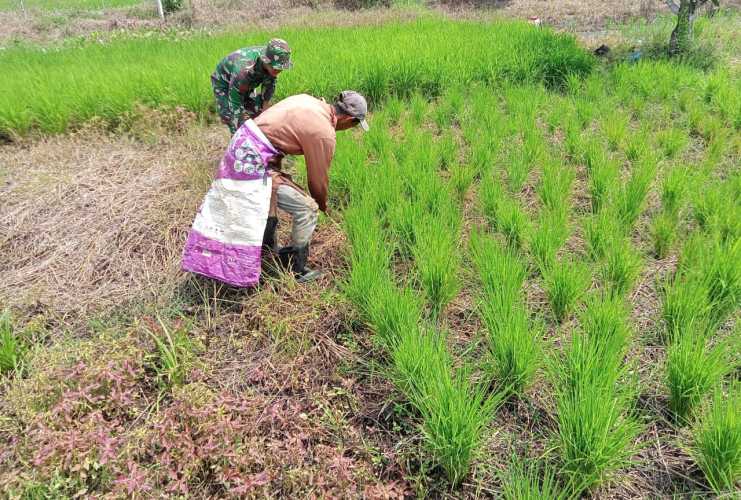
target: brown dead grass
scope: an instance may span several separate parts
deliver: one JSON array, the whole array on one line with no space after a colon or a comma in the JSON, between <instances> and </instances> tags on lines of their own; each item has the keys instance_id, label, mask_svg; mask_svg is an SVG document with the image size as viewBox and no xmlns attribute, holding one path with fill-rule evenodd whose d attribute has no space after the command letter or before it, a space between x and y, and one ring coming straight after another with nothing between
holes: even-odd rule
<instances>
[{"instance_id":1,"label":"brown dead grass","mask_svg":"<svg viewBox=\"0 0 741 500\"><path fill-rule=\"evenodd\" d=\"M179 259L185 235L204 190L203 179L210 174L227 137L220 128L185 130L149 143L133 138L98 132L93 124L74 134L0 147L0 163L9 166L5 184L0 187L0 272L4 276L0 286L0 302L11 307L31 308L61 317L109 310L115 306L144 299L156 301L166 300L183 277L179 270Z\"/></svg>"}]
</instances>

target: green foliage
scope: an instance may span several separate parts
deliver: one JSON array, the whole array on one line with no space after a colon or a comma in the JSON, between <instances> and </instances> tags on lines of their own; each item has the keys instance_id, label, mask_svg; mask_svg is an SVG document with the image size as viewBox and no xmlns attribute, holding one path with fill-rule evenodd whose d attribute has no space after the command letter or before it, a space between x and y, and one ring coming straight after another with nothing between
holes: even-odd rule
<instances>
[{"instance_id":1,"label":"green foliage","mask_svg":"<svg viewBox=\"0 0 741 500\"><path fill-rule=\"evenodd\" d=\"M733 496L737 489L738 482L741 478L741 386L737 382L728 389L728 393L725 397L720 390L716 390L712 402L708 405L704 414L693 429L693 455L712 489L719 495L727 493Z\"/></svg>"},{"instance_id":2,"label":"green foliage","mask_svg":"<svg viewBox=\"0 0 741 500\"><path fill-rule=\"evenodd\" d=\"M146 328L146 331L155 343L156 351L153 362L159 383L164 388L170 389L174 386L183 385L189 366L194 359L196 351L196 345L190 338L187 331L181 327L173 331L158 317L159 327L159 333Z\"/></svg>"},{"instance_id":3,"label":"green foliage","mask_svg":"<svg viewBox=\"0 0 741 500\"><path fill-rule=\"evenodd\" d=\"M589 175L589 191L591 198L592 213L597 213L610 202L613 186L615 185L619 175L619 167L617 163L608 158L606 153L599 144L592 143L587 150L586 157L586 162Z\"/></svg>"},{"instance_id":4,"label":"green foliage","mask_svg":"<svg viewBox=\"0 0 741 500\"><path fill-rule=\"evenodd\" d=\"M567 166L551 161L544 165L542 178L538 188L538 194L544 206L550 210L559 211L563 211L568 205L572 183L573 183L575 176L574 170Z\"/></svg>"},{"instance_id":5,"label":"green foliage","mask_svg":"<svg viewBox=\"0 0 741 500\"><path fill-rule=\"evenodd\" d=\"M606 285L612 294L619 296L623 296L632 290L635 280L638 276L642 263L641 257L626 237L621 239L613 240L605 251L605 257L600 269L601 275Z\"/></svg>"},{"instance_id":6,"label":"green foliage","mask_svg":"<svg viewBox=\"0 0 741 500\"><path fill-rule=\"evenodd\" d=\"M18 371L21 367L28 348L24 341L14 329L12 318L9 310L5 310L0 315L0 374L12 371Z\"/></svg>"},{"instance_id":7,"label":"green foliage","mask_svg":"<svg viewBox=\"0 0 741 500\"><path fill-rule=\"evenodd\" d=\"M381 26L330 27L310 29L298 27L281 30L281 36L290 41L295 57L295 67L281 75L276 100L299 92L331 98L342 88L352 88L364 94L374 108L393 96L408 97L417 92L429 98L458 83L468 85L477 82L488 86L502 81L540 83L560 87L568 74L588 74L594 65L594 58L577 45L573 37L555 34L549 30L533 30L524 24L500 22L496 24L446 20L432 17L405 23L391 23ZM0 135L23 134L35 127L47 132L61 132L94 116L102 117L114 125L138 102L153 107L181 106L205 118L213 107L213 94L204 76L210 74L218 61L237 47L262 44L276 34L269 32L251 31L247 33L201 34L185 37L167 34L116 39L106 43L85 43L54 50L53 59L45 50L29 47L11 48L0 53L0 67L14 78L4 78L0 87ZM349 39L363 39L363 50L351 52L345 50ZM415 46L414 58L410 59L405 51L388 48ZM447 49L455 45L455 54Z\"/></svg>"},{"instance_id":8,"label":"green foliage","mask_svg":"<svg viewBox=\"0 0 741 500\"><path fill-rule=\"evenodd\" d=\"M584 234L587 246L588 253L591 259L597 261L604 257L615 242L623 238L623 228L612 211L603 209L598 213L584 220Z\"/></svg>"},{"instance_id":9,"label":"green foliage","mask_svg":"<svg viewBox=\"0 0 741 500\"><path fill-rule=\"evenodd\" d=\"M540 363L540 327L531 324L523 301L522 288L525 277L525 266L517 255L491 238L474 231L471 237L471 246L474 262L479 273L484 291L479 309L488 333L489 349L492 358L491 377L499 388L507 394L521 394L530 382L535 371Z\"/></svg>"},{"instance_id":10,"label":"green foliage","mask_svg":"<svg viewBox=\"0 0 741 500\"><path fill-rule=\"evenodd\" d=\"M655 258L662 259L666 258L672 248L677 235L676 221L672 215L662 212L657 215L654 219L651 226L651 235L653 239L653 244Z\"/></svg>"},{"instance_id":11,"label":"green foliage","mask_svg":"<svg viewBox=\"0 0 741 500\"><path fill-rule=\"evenodd\" d=\"M182 9L183 5L183 0L162 0L162 5L165 12L166 13L170 14Z\"/></svg>"},{"instance_id":12,"label":"green foliage","mask_svg":"<svg viewBox=\"0 0 741 500\"><path fill-rule=\"evenodd\" d=\"M500 474L502 485L502 497L506 500L540 500L544 499L565 500L573 496L559 485L555 472L550 466L540 464L534 460L527 461L513 457L506 471Z\"/></svg>"},{"instance_id":13,"label":"green foliage","mask_svg":"<svg viewBox=\"0 0 741 500\"><path fill-rule=\"evenodd\" d=\"M691 331L685 330L682 334L675 337L667 352L666 371L666 379L670 397L669 402L669 407L675 420L681 424L688 423L694 415L692 414L706 396L710 394L720 383L723 377L732 369L726 355L728 345L723 343L711 349L707 346L705 332L701 330L697 331Z\"/></svg>"},{"instance_id":14,"label":"green foliage","mask_svg":"<svg viewBox=\"0 0 741 500\"><path fill-rule=\"evenodd\" d=\"M547 295L557 322L562 322L573 309L576 302L583 296L591 282L591 275L589 269L584 265L572 259L563 259L550 268L544 275Z\"/></svg>"},{"instance_id":15,"label":"green foliage","mask_svg":"<svg viewBox=\"0 0 741 500\"><path fill-rule=\"evenodd\" d=\"M557 251L562 247L569 235L569 230L566 212L560 211L556 211L544 209L538 215L538 220L535 228L530 231L529 240L530 251L542 274L544 273L554 265Z\"/></svg>"},{"instance_id":16,"label":"green foliage","mask_svg":"<svg viewBox=\"0 0 741 500\"><path fill-rule=\"evenodd\" d=\"M588 488L600 484L621 468L628 465L635 450L635 438L641 429L633 416L635 392L635 384L628 378L628 368L623 361L626 351L629 332L625 323L626 313L620 302L613 299L598 299L590 302L582 317L583 330L574 332L571 344L551 370L557 392L557 411L558 433L557 438L564 470L573 485Z\"/></svg>"},{"instance_id":17,"label":"green foliage","mask_svg":"<svg viewBox=\"0 0 741 500\"><path fill-rule=\"evenodd\" d=\"M443 225L430 218L421 218L415 230L415 243L413 252L419 280L430 304L433 318L437 318L444 307L458 292L459 284L457 273L459 258L459 251L457 247L458 235Z\"/></svg>"},{"instance_id":18,"label":"green foliage","mask_svg":"<svg viewBox=\"0 0 741 500\"><path fill-rule=\"evenodd\" d=\"M642 211L645 199L656 173L656 161L649 155L644 155L636 164L630 177L626 182L622 189L618 192L615 200L618 217L627 228L631 228Z\"/></svg>"}]
</instances>

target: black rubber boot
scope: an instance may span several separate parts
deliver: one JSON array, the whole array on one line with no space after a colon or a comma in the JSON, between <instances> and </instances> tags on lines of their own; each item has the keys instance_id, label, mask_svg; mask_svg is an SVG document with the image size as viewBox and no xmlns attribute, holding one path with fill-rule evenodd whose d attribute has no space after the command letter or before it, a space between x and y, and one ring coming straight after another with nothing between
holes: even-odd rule
<instances>
[{"instance_id":1,"label":"black rubber boot","mask_svg":"<svg viewBox=\"0 0 741 500\"><path fill-rule=\"evenodd\" d=\"M311 269L306 265L309 252L309 245L295 249L295 259L293 262L293 271L296 277L297 281L301 283L313 281L320 277L322 274L320 271Z\"/></svg>"},{"instance_id":2,"label":"black rubber boot","mask_svg":"<svg viewBox=\"0 0 741 500\"><path fill-rule=\"evenodd\" d=\"M273 253L277 253L277 248L276 233L278 222L278 218L273 216L268 216L263 239L262 247L263 251L269 251Z\"/></svg>"}]
</instances>

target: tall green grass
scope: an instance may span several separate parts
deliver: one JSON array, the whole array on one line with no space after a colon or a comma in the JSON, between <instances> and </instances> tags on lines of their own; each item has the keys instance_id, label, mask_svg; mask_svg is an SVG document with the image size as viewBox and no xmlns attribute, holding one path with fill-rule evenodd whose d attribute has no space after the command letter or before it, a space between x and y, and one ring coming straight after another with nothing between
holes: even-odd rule
<instances>
[{"instance_id":1,"label":"tall green grass","mask_svg":"<svg viewBox=\"0 0 741 500\"><path fill-rule=\"evenodd\" d=\"M704 474L711 488L719 495L728 495L732 499L738 492L738 484L741 479L741 386L736 382L728 389L728 393L725 397L720 390L716 390L711 403L707 405L705 413L699 420L693 431L693 440L692 449L695 460Z\"/></svg>"},{"instance_id":2,"label":"tall green grass","mask_svg":"<svg viewBox=\"0 0 741 500\"><path fill-rule=\"evenodd\" d=\"M482 284L483 292L479 309L488 334L487 338L491 357L491 375L495 385L508 394L521 394L527 387L540 363L541 347L541 327L530 319L524 301L522 289L526 274L526 267L517 254L502 245L492 238L475 231L471 237L471 251Z\"/></svg>"},{"instance_id":3,"label":"tall green grass","mask_svg":"<svg viewBox=\"0 0 741 500\"><path fill-rule=\"evenodd\" d=\"M547 295L554 315L557 322L562 322L573 310L577 301L585 294L591 282L591 274L588 267L577 261L567 258L560 261L546 271L544 275Z\"/></svg>"},{"instance_id":4,"label":"tall green grass","mask_svg":"<svg viewBox=\"0 0 741 500\"><path fill-rule=\"evenodd\" d=\"M570 73L587 74L595 64L592 56L578 47L572 37L530 27L523 23L508 22L486 23L444 20L431 17L415 21L351 28L287 28L276 31L193 36L169 35L131 38L46 50L24 47L5 50L0 56L4 74L14 75L0 82L0 134L23 133L34 127L46 132L60 132L77 123L98 115L115 123L138 102L151 106L180 106L205 116L214 104L209 78L219 60L236 48L263 43L274 35L288 40L293 50L294 68L280 76L276 98L299 93L333 98L341 89L351 88L363 93L374 107L392 96L408 97L418 91L427 96L436 96L455 84L510 82L541 82L550 86L561 86ZM416 46L412 59L397 47Z\"/></svg>"},{"instance_id":5,"label":"tall green grass","mask_svg":"<svg viewBox=\"0 0 741 500\"><path fill-rule=\"evenodd\" d=\"M605 298L591 300L582 317L582 329L575 331L571 343L557 362L552 366L551 371L556 389L558 430L556 437L564 470L571 484L586 490L609 479L620 469L630 464L635 448L635 438L640 431L640 426L634 416L635 386L624 360L629 332L626 323L626 312L620 301Z\"/></svg>"},{"instance_id":6,"label":"tall green grass","mask_svg":"<svg viewBox=\"0 0 741 500\"><path fill-rule=\"evenodd\" d=\"M5 373L20 369L27 351L27 347L24 341L20 337L14 327L11 315L9 310L5 310L0 313L0 373Z\"/></svg>"},{"instance_id":7,"label":"tall green grass","mask_svg":"<svg viewBox=\"0 0 741 500\"><path fill-rule=\"evenodd\" d=\"M550 210L544 209L539 212L536 225L532 228L529 234L529 248L532 255L542 274L553 267L558 250L563 246L570 232L567 213L562 210Z\"/></svg>"}]
</instances>

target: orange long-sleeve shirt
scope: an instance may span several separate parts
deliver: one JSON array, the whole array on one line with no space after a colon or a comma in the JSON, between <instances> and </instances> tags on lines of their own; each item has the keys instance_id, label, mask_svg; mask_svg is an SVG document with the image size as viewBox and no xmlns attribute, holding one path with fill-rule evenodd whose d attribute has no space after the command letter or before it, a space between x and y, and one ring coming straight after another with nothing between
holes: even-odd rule
<instances>
[{"instance_id":1,"label":"orange long-sleeve shirt","mask_svg":"<svg viewBox=\"0 0 741 500\"><path fill-rule=\"evenodd\" d=\"M306 94L301 94L286 98L267 109L254 120L256 124L274 146L285 154L304 155L306 161L308 185L310 193L322 211L326 211L329 179L329 170L336 144L336 118L333 107L323 101Z\"/></svg>"}]
</instances>

